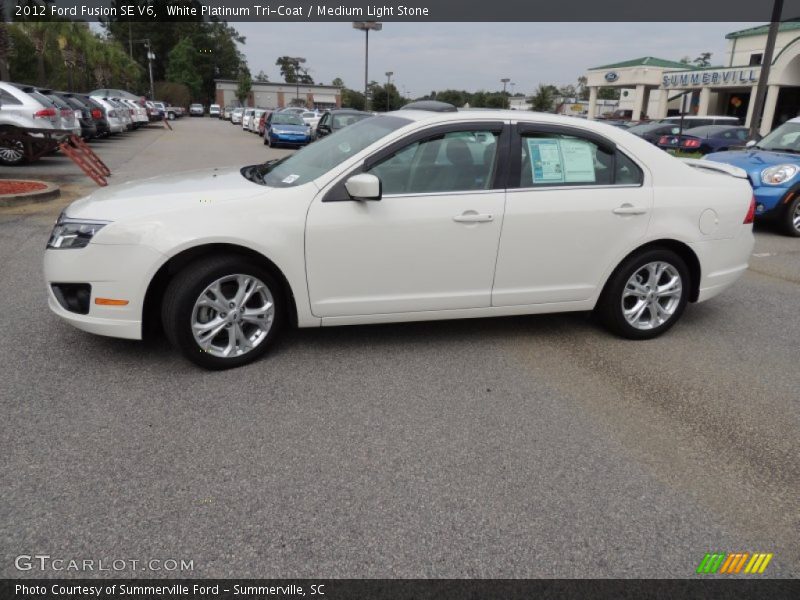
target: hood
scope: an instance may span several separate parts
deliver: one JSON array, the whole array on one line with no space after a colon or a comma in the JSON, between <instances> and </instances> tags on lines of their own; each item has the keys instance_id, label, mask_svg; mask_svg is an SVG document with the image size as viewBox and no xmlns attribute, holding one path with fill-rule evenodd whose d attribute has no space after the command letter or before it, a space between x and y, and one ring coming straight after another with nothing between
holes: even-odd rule
<instances>
[{"instance_id":1,"label":"hood","mask_svg":"<svg viewBox=\"0 0 800 600\"><path fill-rule=\"evenodd\" d=\"M128 182L99 189L88 196L72 203L66 210L66 217L113 221L130 217L141 217L157 213L183 209L204 202L225 203L265 193L269 189L246 179L241 175L239 167L230 168L192 171Z\"/></svg>"},{"instance_id":2,"label":"hood","mask_svg":"<svg viewBox=\"0 0 800 600\"><path fill-rule=\"evenodd\" d=\"M800 155L795 154L754 149L720 152L708 154L705 159L728 164L744 169L750 176L751 182L760 182L760 174L764 169L774 165L785 164L800 164Z\"/></svg>"}]
</instances>

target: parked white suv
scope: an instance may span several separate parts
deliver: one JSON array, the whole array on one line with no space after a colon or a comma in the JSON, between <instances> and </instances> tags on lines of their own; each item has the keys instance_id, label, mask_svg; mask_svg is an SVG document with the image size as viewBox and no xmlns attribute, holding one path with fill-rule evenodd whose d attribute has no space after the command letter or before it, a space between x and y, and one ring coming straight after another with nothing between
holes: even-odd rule
<instances>
[{"instance_id":1,"label":"parked white suv","mask_svg":"<svg viewBox=\"0 0 800 600\"><path fill-rule=\"evenodd\" d=\"M0 82L0 132L17 133L27 129L45 129L67 133L61 127L61 110L33 87L15 84ZM9 165L19 164L25 161L24 149L21 142L0 142L0 164Z\"/></svg>"}]
</instances>

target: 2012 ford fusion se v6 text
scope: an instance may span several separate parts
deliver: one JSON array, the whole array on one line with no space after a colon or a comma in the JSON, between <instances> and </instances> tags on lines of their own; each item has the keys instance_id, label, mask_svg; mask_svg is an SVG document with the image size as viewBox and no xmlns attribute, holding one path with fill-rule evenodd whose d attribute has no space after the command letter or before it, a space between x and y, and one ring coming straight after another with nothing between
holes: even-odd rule
<instances>
[{"instance_id":1,"label":"2012 ford fusion se v6 text","mask_svg":"<svg viewBox=\"0 0 800 600\"><path fill-rule=\"evenodd\" d=\"M705 301L735 282L746 270L753 245L753 192L742 169L709 161L680 161L634 135L605 124L543 114L502 111L431 112L404 110L365 119L282 159L243 168L184 173L105 188L71 204L58 219L45 252L44 267L50 309L76 327L99 334L139 340L151 324L161 324L169 340L191 360L207 369L240 366L263 355L285 324L308 327L595 310L601 321L616 334L633 339L655 338L676 323L688 302Z\"/></svg>"}]
</instances>

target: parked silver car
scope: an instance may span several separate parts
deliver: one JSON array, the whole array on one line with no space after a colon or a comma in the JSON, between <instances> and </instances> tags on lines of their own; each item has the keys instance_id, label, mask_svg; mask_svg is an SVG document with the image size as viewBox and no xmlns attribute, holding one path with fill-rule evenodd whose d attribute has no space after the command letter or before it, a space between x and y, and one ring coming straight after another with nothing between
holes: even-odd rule
<instances>
[{"instance_id":1,"label":"parked silver car","mask_svg":"<svg viewBox=\"0 0 800 600\"><path fill-rule=\"evenodd\" d=\"M127 129L126 120L120 109L107 98L96 96L91 96L91 99L102 105L105 110L106 117L109 123L110 133L115 134L123 132Z\"/></svg>"},{"instance_id":2,"label":"parked silver car","mask_svg":"<svg viewBox=\"0 0 800 600\"><path fill-rule=\"evenodd\" d=\"M31 86L0 82L0 132L18 132L28 129L46 129L61 132L61 110ZM20 142L9 142L0 145L0 164L11 165L19 164L25 161L24 150Z\"/></svg>"}]
</instances>

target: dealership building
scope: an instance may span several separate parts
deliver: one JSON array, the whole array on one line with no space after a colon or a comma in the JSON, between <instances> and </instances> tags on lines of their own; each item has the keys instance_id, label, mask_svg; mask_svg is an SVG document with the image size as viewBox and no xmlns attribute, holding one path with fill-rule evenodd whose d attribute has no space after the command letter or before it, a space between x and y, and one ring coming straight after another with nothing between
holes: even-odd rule
<instances>
[{"instance_id":1,"label":"dealership building","mask_svg":"<svg viewBox=\"0 0 800 600\"><path fill-rule=\"evenodd\" d=\"M631 120L656 119L679 113L682 101L685 113L697 115L730 115L739 117L744 125L749 126L753 118L753 106L767 39L768 25L728 33L726 37L728 44L724 65L712 67L694 67L682 63L651 57L644 57L592 68L586 74L590 96L588 118L597 117L597 101L599 89L605 87L622 88L619 109L628 108L631 112ZM769 78L761 128L762 135L789 119L800 115L800 21L789 21L780 24Z\"/></svg>"},{"instance_id":2,"label":"dealership building","mask_svg":"<svg viewBox=\"0 0 800 600\"><path fill-rule=\"evenodd\" d=\"M305 106L309 108L327 109L341 107L341 89L335 86L314 85L262 82L253 82L244 105L249 107L280 108L291 106ZM216 103L222 106L236 106L240 104L236 95L239 83L235 80L228 80L221 79L215 80L216 88Z\"/></svg>"}]
</instances>

